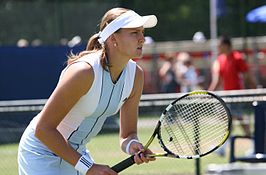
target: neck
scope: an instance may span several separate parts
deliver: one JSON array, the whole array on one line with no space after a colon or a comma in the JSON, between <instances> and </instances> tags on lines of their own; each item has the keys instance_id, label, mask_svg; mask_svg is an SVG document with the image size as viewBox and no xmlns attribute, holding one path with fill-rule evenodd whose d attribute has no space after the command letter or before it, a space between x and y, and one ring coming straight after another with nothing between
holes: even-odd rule
<instances>
[{"instance_id":1,"label":"neck","mask_svg":"<svg viewBox=\"0 0 266 175\"><path fill-rule=\"evenodd\" d=\"M109 69L109 71L113 82L116 82L118 79L123 70L127 64L129 60L130 59L127 59L116 54L114 54L108 53L107 56L109 66L110 64Z\"/></svg>"},{"instance_id":2,"label":"neck","mask_svg":"<svg viewBox=\"0 0 266 175\"><path fill-rule=\"evenodd\" d=\"M227 56L231 54L231 51L226 51L225 53Z\"/></svg>"}]
</instances>

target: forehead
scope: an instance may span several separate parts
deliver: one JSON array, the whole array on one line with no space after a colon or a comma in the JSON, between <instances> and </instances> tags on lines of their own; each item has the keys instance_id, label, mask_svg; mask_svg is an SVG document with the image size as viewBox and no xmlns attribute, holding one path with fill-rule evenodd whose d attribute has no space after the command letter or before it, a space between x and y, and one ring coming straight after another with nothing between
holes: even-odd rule
<instances>
[{"instance_id":1,"label":"forehead","mask_svg":"<svg viewBox=\"0 0 266 175\"><path fill-rule=\"evenodd\" d=\"M139 27L135 28L122 28L119 30L124 31L144 31L144 27Z\"/></svg>"},{"instance_id":2,"label":"forehead","mask_svg":"<svg viewBox=\"0 0 266 175\"><path fill-rule=\"evenodd\" d=\"M218 44L220 46L224 46L225 44L224 43L220 41Z\"/></svg>"}]
</instances>

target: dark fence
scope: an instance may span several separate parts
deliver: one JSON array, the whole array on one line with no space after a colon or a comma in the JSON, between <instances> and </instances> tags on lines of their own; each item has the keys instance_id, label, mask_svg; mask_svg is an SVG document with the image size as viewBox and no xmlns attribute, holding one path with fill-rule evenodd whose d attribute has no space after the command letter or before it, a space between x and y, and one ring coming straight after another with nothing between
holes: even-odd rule
<instances>
[{"instance_id":1,"label":"dark fence","mask_svg":"<svg viewBox=\"0 0 266 175\"><path fill-rule=\"evenodd\" d=\"M29 99L39 99L48 98L53 89L54 89L60 75L61 70L63 69L67 60L67 56L71 51L74 53L85 48L84 44L76 47L72 48L65 46L52 46L30 47L21 48L15 47L0 47L0 73L1 77L0 84L0 100L6 100Z\"/></svg>"}]
</instances>

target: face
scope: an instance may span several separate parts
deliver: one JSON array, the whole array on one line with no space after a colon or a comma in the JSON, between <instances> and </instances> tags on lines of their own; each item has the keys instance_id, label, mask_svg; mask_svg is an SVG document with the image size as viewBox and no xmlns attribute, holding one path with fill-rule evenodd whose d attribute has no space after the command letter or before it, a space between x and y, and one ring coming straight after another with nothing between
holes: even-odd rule
<instances>
[{"instance_id":1,"label":"face","mask_svg":"<svg viewBox=\"0 0 266 175\"><path fill-rule=\"evenodd\" d=\"M140 28L120 29L118 32L114 33L115 43L116 41L117 45L116 48L120 55L131 58L138 58L142 56L142 50L144 43L145 40L144 35L144 28L142 27L138 27Z\"/></svg>"},{"instance_id":2,"label":"face","mask_svg":"<svg viewBox=\"0 0 266 175\"><path fill-rule=\"evenodd\" d=\"M218 52L221 54L227 53L229 48L226 44L220 43L219 42L218 48Z\"/></svg>"}]
</instances>

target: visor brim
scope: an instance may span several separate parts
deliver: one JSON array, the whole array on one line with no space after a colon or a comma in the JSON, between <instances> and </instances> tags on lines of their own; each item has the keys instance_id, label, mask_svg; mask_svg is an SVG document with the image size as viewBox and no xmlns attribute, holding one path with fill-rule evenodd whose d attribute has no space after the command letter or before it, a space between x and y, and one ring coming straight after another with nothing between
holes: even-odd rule
<instances>
[{"instance_id":1,"label":"visor brim","mask_svg":"<svg viewBox=\"0 0 266 175\"><path fill-rule=\"evenodd\" d=\"M151 28L155 26L156 26L157 22L158 21L156 16L154 15L146 15L148 16L143 16L139 18L137 18L131 22L121 28L135 28L143 26L145 28Z\"/></svg>"}]
</instances>

